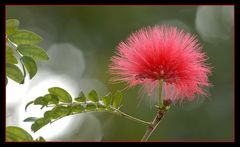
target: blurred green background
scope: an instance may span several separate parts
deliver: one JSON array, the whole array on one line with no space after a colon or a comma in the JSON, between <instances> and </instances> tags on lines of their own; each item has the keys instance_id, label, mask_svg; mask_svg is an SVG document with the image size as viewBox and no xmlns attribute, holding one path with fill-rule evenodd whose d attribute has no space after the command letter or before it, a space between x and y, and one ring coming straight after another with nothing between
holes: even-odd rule
<instances>
[{"instance_id":1,"label":"blurred green background","mask_svg":"<svg viewBox=\"0 0 240 147\"><path fill-rule=\"evenodd\" d=\"M30 30L42 36L44 39L40 46L46 49L50 57L50 61L45 63L38 63L39 69L36 78L29 82L23 91L21 85L16 85L12 82L7 87L7 125L18 125L30 131L31 124L21 121L28 116L30 112L21 111L27 102L39 96L39 93L31 94L31 91L46 91L48 87L59 85L73 91L72 94L76 95L82 90L87 92L94 87L102 96L109 91L114 91L118 89L122 89L127 85L119 84L113 85L108 81L111 76L108 72L108 67L110 63L110 59L114 54L117 44L139 28L161 24L169 24L177 26L195 34L200 41L209 58L208 62L213 68L213 73L209 80L214 86L208 90L211 95L208 97L199 97L195 101L191 102L178 103L172 106L170 110L150 138L151 141L233 141L234 137L233 111L233 11L234 6L7 6L7 18L14 18L20 20L20 28ZM41 135L48 140L53 140L124 141L139 141L145 132L146 127L125 118L106 113L92 113L90 114L83 114L66 118L68 121L61 120L47 128L43 128L36 136ZM124 91L123 107L121 108L124 112L148 121L152 120L156 112L153 106L154 100L144 95L139 96L139 87ZM31 116L35 116L38 110L41 117L43 111L37 109L31 111ZM10 92L16 89L20 89L17 95Z\"/></svg>"}]
</instances>

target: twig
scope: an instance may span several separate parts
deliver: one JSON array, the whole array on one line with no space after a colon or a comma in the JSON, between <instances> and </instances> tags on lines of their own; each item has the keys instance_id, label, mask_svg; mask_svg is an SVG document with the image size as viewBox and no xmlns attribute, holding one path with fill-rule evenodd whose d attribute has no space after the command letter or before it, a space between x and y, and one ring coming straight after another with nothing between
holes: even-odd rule
<instances>
[{"instance_id":1,"label":"twig","mask_svg":"<svg viewBox=\"0 0 240 147\"><path fill-rule=\"evenodd\" d=\"M159 110L153 121L151 123L147 128L147 129L142 139L141 138L141 142L146 142L153 132L157 127L161 120L165 115L170 106L164 106L160 108L159 109Z\"/></svg>"},{"instance_id":2,"label":"twig","mask_svg":"<svg viewBox=\"0 0 240 147\"><path fill-rule=\"evenodd\" d=\"M116 111L122 116L127 118L136 122L141 123L145 125L149 125L152 123L145 121L142 120L129 115L117 109Z\"/></svg>"},{"instance_id":3,"label":"twig","mask_svg":"<svg viewBox=\"0 0 240 147\"><path fill-rule=\"evenodd\" d=\"M158 111L154 119L149 125L147 128L147 129L144 135L141 140L141 142L146 142L156 128L160 122L161 120L164 116L169 108L170 108L171 100L163 100L162 97L163 81L164 83L163 79L160 79L159 84L159 93L158 106L157 104Z\"/></svg>"}]
</instances>

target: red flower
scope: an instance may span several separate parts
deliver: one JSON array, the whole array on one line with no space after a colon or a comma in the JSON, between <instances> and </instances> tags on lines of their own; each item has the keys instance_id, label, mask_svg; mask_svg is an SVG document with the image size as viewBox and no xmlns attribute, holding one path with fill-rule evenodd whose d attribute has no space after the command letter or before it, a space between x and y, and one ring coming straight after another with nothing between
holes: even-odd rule
<instances>
[{"instance_id":1,"label":"red flower","mask_svg":"<svg viewBox=\"0 0 240 147\"><path fill-rule=\"evenodd\" d=\"M110 66L110 72L116 76L111 79L114 82L124 81L128 83L130 87L134 86L138 84L142 84L149 95L153 92L153 90L159 86L159 80L163 78L163 99L180 100L187 98L191 101L195 94L202 94L206 95L206 93L203 89L204 86L208 87L211 85L208 81L208 77L211 73L210 67L205 64L207 58L196 38L189 33L185 33L184 31L171 26L156 26L154 27L144 28L131 35L126 41L119 44L117 48L117 55L111 58L112 63Z\"/></svg>"}]
</instances>

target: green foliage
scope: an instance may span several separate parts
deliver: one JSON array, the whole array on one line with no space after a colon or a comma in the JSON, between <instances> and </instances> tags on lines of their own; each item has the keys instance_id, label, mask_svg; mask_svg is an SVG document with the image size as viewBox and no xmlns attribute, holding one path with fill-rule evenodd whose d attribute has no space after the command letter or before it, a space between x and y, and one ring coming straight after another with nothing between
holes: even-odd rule
<instances>
[{"instance_id":1,"label":"green foliage","mask_svg":"<svg viewBox=\"0 0 240 147\"><path fill-rule=\"evenodd\" d=\"M97 109L97 108L96 104L92 103L88 103L85 108L87 112L88 111L93 111Z\"/></svg>"},{"instance_id":2,"label":"green foliage","mask_svg":"<svg viewBox=\"0 0 240 147\"><path fill-rule=\"evenodd\" d=\"M75 101L80 102L86 102L86 97L84 93L82 92L80 92L79 97L75 98Z\"/></svg>"},{"instance_id":3,"label":"green foliage","mask_svg":"<svg viewBox=\"0 0 240 147\"><path fill-rule=\"evenodd\" d=\"M50 59L44 49L41 48L36 45L42 41L41 37L35 33L27 30L18 30L20 22L16 19L8 19L6 22L6 65L7 77L9 78L20 84L24 84L24 79L26 75L26 71L28 72L29 76L30 80L31 79L36 75L37 71L37 65L36 61L45 61ZM13 64L18 64L19 60L22 65L22 70L17 66ZM7 82L7 78L6 79L6 84Z\"/></svg>"},{"instance_id":4,"label":"green foliage","mask_svg":"<svg viewBox=\"0 0 240 147\"><path fill-rule=\"evenodd\" d=\"M121 103L122 97L122 95L121 91L118 90L115 94L114 96L113 103L113 107L117 109L118 108L119 108Z\"/></svg>"},{"instance_id":5,"label":"green foliage","mask_svg":"<svg viewBox=\"0 0 240 147\"><path fill-rule=\"evenodd\" d=\"M13 64L7 63L6 66L6 73L7 77L8 77L13 80L16 81L16 82L21 84L24 83L24 78L23 74L19 68L19 67Z\"/></svg>"},{"instance_id":6,"label":"green foliage","mask_svg":"<svg viewBox=\"0 0 240 147\"><path fill-rule=\"evenodd\" d=\"M42 61L49 60L49 58L47 54L44 50L44 49L41 48L37 46L29 44L22 44L18 46L17 49L22 55L31 57L32 58L37 61Z\"/></svg>"},{"instance_id":7,"label":"green foliage","mask_svg":"<svg viewBox=\"0 0 240 147\"><path fill-rule=\"evenodd\" d=\"M33 132L35 132L40 129L40 128L44 126L50 122L50 119L46 118L41 118L37 119L32 125L31 128Z\"/></svg>"},{"instance_id":8,"label":"green foliage","mask_svg":"<svg viewBox=\"0 0 240 147\"><path fill-rule=\"evenodd\" d=\"M40 135L40 137L35 140L35 141L40 142L45 142L46 140L42 137Z\"/></svg>"},{"instance_id":9,"label":"green foliage","mask_svg":"<svg viewBox=\"0 0 240 147\"><path fill-rule=\"evenodd\" d=\"M110 93L108 94L104 97L102 99L103 104L107 106L108 108L110 104L111 104L112 100L112 94Z\"/></svg>"},{"instance_id":10,"label":"green foliage","mask_svg":"<svg viewBox=\"0 0 240 147\"><path fill-rule=\"evenodd\" d=\"M51 109L50 111L46 111L44 114L44 118L48 118L49 119L53 118L53 114Z\"/></svg>"},{"instance_id":11,"label":"green foliage","mask_svg":"<svg viewBox=\"0 0 240 147\"><path fill-rule=\"evenodd\" d=\"M33 101L31 101L28 103L27 104L25 107L25 112L27 110L28 106L32 104L33 103L35 102Z\"/></svg>"},{"instance_id":12,"label":"green foliage","mask_svg":"<svg viewBox=\"0 0 240 147\"><path fill-rule=\"evenodd\" d=\"M29 117L23 120L25 122L33 122L37 120L39 118L35 117Z\"/></svg>"},{"instance_id":13,"label":"green foliage","mask_svg":"<svg viewBox=\"0 0 240 147\"><path fill-rule=\"evenodd\" d=\"M56 105L52 110L52 118L57 118L66 116L70 114L71 112L71 107L69 106Z\"/></svg>"},{"instance_id":14,"label":"green foliage","mask_svg":"<svg viewBox=\"0 0 240 147\"><path fill-rule=\"evenodd\" d=\"M88 98L90 101L97 102L99 101L99 98L97 92L94 90L93 90L88 94Z\"/></svg>"},{"instance_id":15,"label":"green foliage","mask_svg":"<svg viewBox=\"0 0 240 147\"><path fill-rule=\"evenodd\" d=\"M14 55L14 54L11 48L7 45L6 48L6 63L15 64L19 63L18 62L15 56Z\"/></svg>"},{"instance_id":16,"label":"green foliage","mask_svg":"<svg viewBox=\"0 0 240 147\"><path fill-rule=\"evenodd\" d=\"M107 106L99 103L97 103L97 106L98 110L106 110Z\"/></svg>"},{"instance_id":17,"label":"green foliage","mask_svg":"<svg viewBox=\"0 0 240 147\"><path fill-rule=\"evenodd\" d=\"M29 74L31 80L33 77L34 77L37 72L37 65L35 61L30 57L26 56L23 56L21 59L22 61L25 66L25 67L27 70Z\"/></svg>"},{"instance_id":18,"label":"green foliage","mask_svg":"<svg viewBox=\"0 0 240 147\"><path fill-rule=\"evenodd\" d=\"M31 135L27 132L21 128L13 126L8 126L6 129L6 141L10 142L14 142L29 141L33 141L33 139Z\"/></svg>"},{"instance_id":19,"label":"green foliage","mask_svg":"<svg viewBox=\"0 0 240 147\"><path fill-rule=\"evenodd\" d=\"M65 90L61 88L57 87L52 87L54 88L49 88L48 90L50 94L56 95L59 99L60 102L69 103L73 102L72 101L72 98L70 94Z\"/></svg>"},{"instance_id":20,"label":"green foliage","mask_svg":"<svg viewBox=\"0 0 240 147\"><path fill-rule=\"evenodd\" d=\"M6 23L6 34L9 35L10 35L16 32L19 26L19 21L16 19L8 19Z\"/></svg>"},{"instance_id":21,"label":"green foliage","mask_svg":"<svg viewBox=\"0 0 240 147\"><path fill-rule=\"evenodd\" d=\"M57 96L52 94L48 94L44 95L44 96L48 104L58 104L59 102L59 100Z\"/></svg>"},{"instance_id":22,"label":"green foliage","mask_svg":"<svg viewBox=\"0 0 240 147\"><path fill-rule=\"evenodd\" d=\"M73 99L76 101L73 101L71 96L67 91L62 88L58 87L53 87L48 89L49 93L43 96L41 96L32 101L31 101L26 105L25 110L30 104L37 105L41 105L41 109L45 107L53 107L52 109L45 112L43 117L41 118L35 119L37 118L31 117L24 120L27 121L33 121L32 128L31 126L32 131L36 132L37 131L46 125L64 117L71 115L82 113L91 112L108 112L119 113L118 109L120 108L122 96L121 92L119 91L116 92L113 98L111 93L108 94L101 99L95 90L91 90L88 95L88 97L86 97L84 93L80 92L79 96Z\"/></svg>"},{"instance_id":23,"label":"green foliage","mask_svg":"<svg viewBox=\"0 0 240 147\"><path fill-rule=\"evenodd\" d=\"M84 111L84 106L80 104L74 102L72 106L72 112L80 113Z\"/></svg>"},{"instance_id":24,"label":"green foliage","mask_svg":"<svg viewBox=\"0 0 240 147\"><path fill-rule=\"evenodd\" d=\"M29 142L40 141L44 141L46 140L42 137L41 136L35 140L33 140L33 138L28 132L23 129L19 127L13 126L8 126L6 129L6 141L9 142Z\"/></svg>"},{"instance_id":25,"label":"green foliage","mask_svg":"<svg viewBox=\"0 0 240 147\"><path fill-rule=\"evenodd\" d=\"M9 37L10 41L11 41L16 44L18 45L25 44L36 44L40 43L43 39L38 35L30 31L26 30L17 30L15 33L10 36Z\"/></svg>"},{"instance_id":26,"label":"green foliage","mask_svg":"<svg viewBox=\"0 0 240 147\"><path fill-rule=\"evenodd\" d=\"M42 106L41 110L44 106L47 106L48 102L46 98L43 96L42 96L38 97L38 98L34 100L34 105L42 105Z\"/></svg>"}]
</instances>

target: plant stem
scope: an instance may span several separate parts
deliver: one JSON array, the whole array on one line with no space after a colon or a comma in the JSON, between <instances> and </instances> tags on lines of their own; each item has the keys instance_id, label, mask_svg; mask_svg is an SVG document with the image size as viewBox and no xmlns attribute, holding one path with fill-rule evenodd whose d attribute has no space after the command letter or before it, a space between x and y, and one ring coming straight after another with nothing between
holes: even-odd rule
<instances>
[{"instance_id":1,"label":"plant stem","mask_svg":"<svg viewBox=\"0 0 240 147\"><path fill-rule=\"evenodd\" d=\"M164 79L160 79L159 84L159 93L158 106L161 107L163 106L162 94L163 80Z\"/></svg>"},{"instance_id":2,"label":"plant stem","mask_svg":"<svg viewBox=\"0 0 240 147\"><path fill-rule=\"evenodd\" d=\"M145 125L149 125L152 123L148 122L142 120L129 115L117 109L114 110L117 112L112 112L107 110L101 111L88 111L91 112L108 112L122 116L134 121ZM54 120L51 122L49 123L52 123L62 118L61 116L60 118L58 118ZM81 114L79 113L74 113L67 115L68 116L77 114ZM65 117L64 115L63 117Z\"/></svg>"},{"instance_id":3,"label":"plant stem","mask_svg":"<svg viewBox=\"0 0 240 147\"><path fill-rule=\"evenodd\" d=\"M164 106L160 108L159 109L159 110L153 121L151 123L147 128L147 129L142 139L141 138L141 142L146 142L153 132L157 127L163 117L166 113L169 108L169 106Z\"/></svg>"},{"instance_id":4,"label":"plant stem","mask_svg":"<svg viewBox=\"0 0 240 147\"><path fill-rule=\"evenodd\" d=\"M117 109L116 110L118 113L120 115L127 118L136 122L141 123L145 125L149 125L152 123L145 121L142 120L129 115Z\"/></svg>"},{"instance_id":5,"label":"plant stem","mask_svg":"<svg viewBox=\"0 0 240 147\"><path fill-rule=\"evenodd\" d=\"M7 44L16 50L14 50L16 54L20 59L21 57L21 55L17 49L17 46L16 48L15 44L12 43L9 39L8 37L7 40Z\"/></svg>"},{"instance_id":6,"label":"plant stem","mask_svg":"<svg viewBox=\"0 0 240 147\"><path fill-rule=\"evenodd\" d=\"M159 86L159 93L158 106L157 106L158 108L158 112L155 117L153 121L149 124L145 133L142 139L141 138L141 142L146 142L153 132L157 127L161 120L163 118L167 111L170 107L171 102L172 101L168 100L163 101L162 97L162 93L163 81L164 80L160 79Z\"/></svg>"},{"instance_id":7,"label":"plant stem","mask_svg":"<svg viewBox=\"0 0 240 147\"><path fill-rule=\"evenodd\" d=\"M148 122L137 118L127 114L123 112L118 109L114 108L111 107L112 111L107 110L95 111L89 111L92 112L110 112L110 113L122 116L134 121L140 123L144 125L150 125L151 123L152 122ZM66 106L69 104L63 103L58 105L62 105L65 106L66 104ZM74 114L70 114L70 115L74 115L79 113L72 113ZM57 120L59 119L57 119L52 122L55 122ZM52 107L51 105L50 107ZM82 111L81 113L83 113Z\"/></svg>"}]
</instances>

